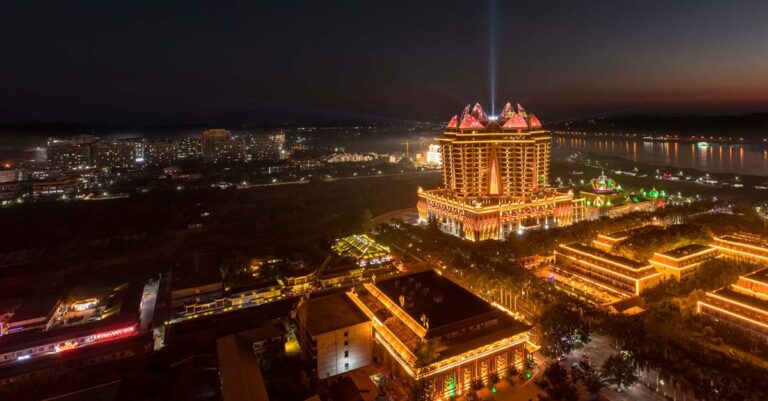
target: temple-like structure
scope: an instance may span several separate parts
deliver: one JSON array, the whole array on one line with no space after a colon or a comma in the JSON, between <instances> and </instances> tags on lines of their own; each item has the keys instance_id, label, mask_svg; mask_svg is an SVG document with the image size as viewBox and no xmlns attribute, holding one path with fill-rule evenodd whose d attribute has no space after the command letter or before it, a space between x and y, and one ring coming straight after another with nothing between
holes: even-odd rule
<instances>
[{"instance_id":1,"label":"temple-like structure","mask_svg":"<svg viewBox=\"0 0 768 401\"><path fill-rule=\"evenodd\" d=\"M537 116L527 112L518 103L516 111L508 102L498 117L488 117L481 105L467 106L461 114L453 116L439 141L443 160L442 171L443 187L432 190L419 190L418 208L420 221L426 223L433 219L444 232L473 241L492 239L504 239L511 233L533 228L545 228L572 223L583 219L583 199L575 199L572 192L559 191L549 186L551 147L551 133L543 128Z\"/></svg>"}]
</instances>

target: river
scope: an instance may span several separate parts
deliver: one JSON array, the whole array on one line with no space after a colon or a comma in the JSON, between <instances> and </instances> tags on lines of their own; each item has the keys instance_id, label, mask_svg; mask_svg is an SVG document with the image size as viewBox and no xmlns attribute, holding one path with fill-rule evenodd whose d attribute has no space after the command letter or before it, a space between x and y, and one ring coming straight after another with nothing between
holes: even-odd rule
<instances>
[{"instance_id":1,"label":"river","mask_svg":"<svg viewBox=\"0 0 768 401\"><path fill-rule=\"evenodd\" d=\"M638 139L606 139L590 137L582 138L556 136L553 140L555 157L562 157L574 151L579 151L620 157L636 162L664 166L668 165L679 168L691 168L714 173L723 173L744 174L764 176L768 176L768 149L762 144L697 143L693 142L666 142Z\"/></svg>"}]
</instances>

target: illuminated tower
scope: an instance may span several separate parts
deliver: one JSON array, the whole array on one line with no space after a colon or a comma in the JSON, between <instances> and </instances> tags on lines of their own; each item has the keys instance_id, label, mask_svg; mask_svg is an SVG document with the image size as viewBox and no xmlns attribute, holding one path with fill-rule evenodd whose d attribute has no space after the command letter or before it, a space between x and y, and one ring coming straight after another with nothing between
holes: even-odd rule
<instances>
[{"instance_id":1,"label":"illuminated tower","mask_svg":"<svg viewBox=\"0 0 768 401\"><path fill-rule=\"evenodd\" d=\"M467 106L460 115L453 116L439 141L443 157L442 176L442 188L420 192L419 211L421 221L426 222L434 218L443 231L471 240L502 239L511 233L523 231L527 228L547 228L551 226L567 224L581 219L581 200L574 201L572 194L558 191L548 186L550 167L551 133L543 129L537 117L529 113L518 104L516 110L508 102L497 119L487 116L481 105Z\"/></svg>"}]
</instances>

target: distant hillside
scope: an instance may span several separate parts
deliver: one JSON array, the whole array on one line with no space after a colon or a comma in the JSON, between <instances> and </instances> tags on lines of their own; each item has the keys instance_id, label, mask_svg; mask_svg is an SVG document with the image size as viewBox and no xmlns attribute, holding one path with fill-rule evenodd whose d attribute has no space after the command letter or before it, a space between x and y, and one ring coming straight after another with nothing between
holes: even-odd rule
<instances>
[{"instance_id":1,"label":"distant hillside","mask_svg":"<svg viewBox=\"0 0 768 401\"><path fill-rule=\"evenodd\" d=\"M607 131L622 132L634 132L640 134L719 135L738 136L753 139L762 139L768 136L768 112L755 114L732 116L653 116L641 115L608 117L590 120L562 122L552 125L553 129L603 132Z\"/></svg>"}]
</instances>

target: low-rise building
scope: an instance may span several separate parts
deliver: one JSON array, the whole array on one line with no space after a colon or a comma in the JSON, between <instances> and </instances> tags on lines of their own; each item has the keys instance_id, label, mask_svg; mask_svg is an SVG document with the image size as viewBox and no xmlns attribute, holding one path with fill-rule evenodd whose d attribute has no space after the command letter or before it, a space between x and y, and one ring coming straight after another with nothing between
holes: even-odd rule
<instances>
[{"instance_id":1,"label":"low-rise building","mask_svg":"<svg viewBox=\"0 0 768 401\"><path fill-rule=\"evenodd\" d=\"M192 261L184 261L188 263L179 263L173 270L171 286L171 308L173 309L220 300L223 302L223 297L224 287L221 272L217 258L211 256L195 255Z\"/></svg>"},{"instance_id":2,"label":"low-rise building","mask_svg":"<svg viewBox=\"0 0 768 401\"><path fill-rule=\"evenodd\" d=\"M632 235L643 230L647 226L640 226L634 228L622 230L610 233L604 234L599 234L596 239L592 241L592 246L598 249L608 252L612 250L615 245Z\"/></svg>"},{"instance_id":3,"label":"low-rise building","mask_svg":"<svg viewBox=\"0 0 768 401\"><path fill-rule=\"evenodd\" d=\"M364 289L347 293L373 323L374 358L389 368L394 375L414 381L423 381L434 390L437 398L451 398L471 392L472 384L479 381L487 385L492 374L503 377L511 365L522 371L526 357L530 326L516 320L475 295L432 270L428 270L365 284ZM424 350L424 346L432 348L429 353Z\"/></svg>"},{"instance_id":4,"label":"low-rise building","mask_svg":"<svg viewBox=\"0 0 768 401\"><path fill-rule=\"evenodd\" d=\"M556 269L558 273L574 278L591 286L601 289L621 298L639 295L643 290L654 286L661 281L661 275L650 263L633 260L593 247L579 243L561 244L555 252Z\"/></svg>"},{"instance_id":5,"label":"low-rise building","mask_svg":"<svg viewBox=\"0 0 768 401\"><path fill-rule=\"evenodd\" d=\"M768 268L764 268L740 277L735 284L707 293L704 300L698 302L698 312L716 322L735 326L756 337L760 338L764 341L768 341Z\"/></svg>"},{"instance_id":6,"label":"low-rise building","mask_svg":"<svg viewBox=\"0 0 768 401\"><path fill-rule=\"evenodd\" d=\"M42 181L33 181L31 187L32 197L36 199L50 197L56 197L64 195L71 195L76 193L82 186L81 181L76 177L66 177L64 178L54 179Z\"/></svg>"},{"instance_id":7,"label":"low-rise building","mask_svg":"<svg viewBox=\"0 0 768 401\"><path fill-rule=\"evenodd\" d=\"M712 246L720 250L723 256L729 259L754 263L764 263L768 262L768 241L764 238L753 234L743 233L736 233L719 237L715 237Z\"/></svg>"},{"instance_id":8,"label":"low-rise building","mask_svg":"<svg viewBox=\"0 0 768 401\"><path fill-rule=\"evenodd\" d=\"M379 244L367 235L363 234L359 235L353 235L339 239L333 247L333 250L340 256L349 256L355 259L359 266L375 265L385 263L392 260L392 256L388 247Z\"/></svg>"},{"instance_id":9,"label":"low-rise building","mask_svg":"<svg viewBox=\"0 0 768 401\"><path fill-rule=\"evenodd\" d=\"M372 362L372 341L371 320L342 291L331 294L302 299L298 309L297 316L299 331L299 339L303 348L312 359L318 379L326 379L368 365Z\"/></svg>"},{"instance_id":10,"label":"low-rise building","mask_svg":"<svg viewBox=\"0 0 768 401\"><path fill-rule=\"evenodd\" d=\"M720 256L717 248L705 245L697 244L689 244L677 248L662 252L656 252L650 260L650 263L661 273L664 280L671 279L680 280L693 274L700 265L705 262L711 260Z\"/></svg>"}]
</instances>

